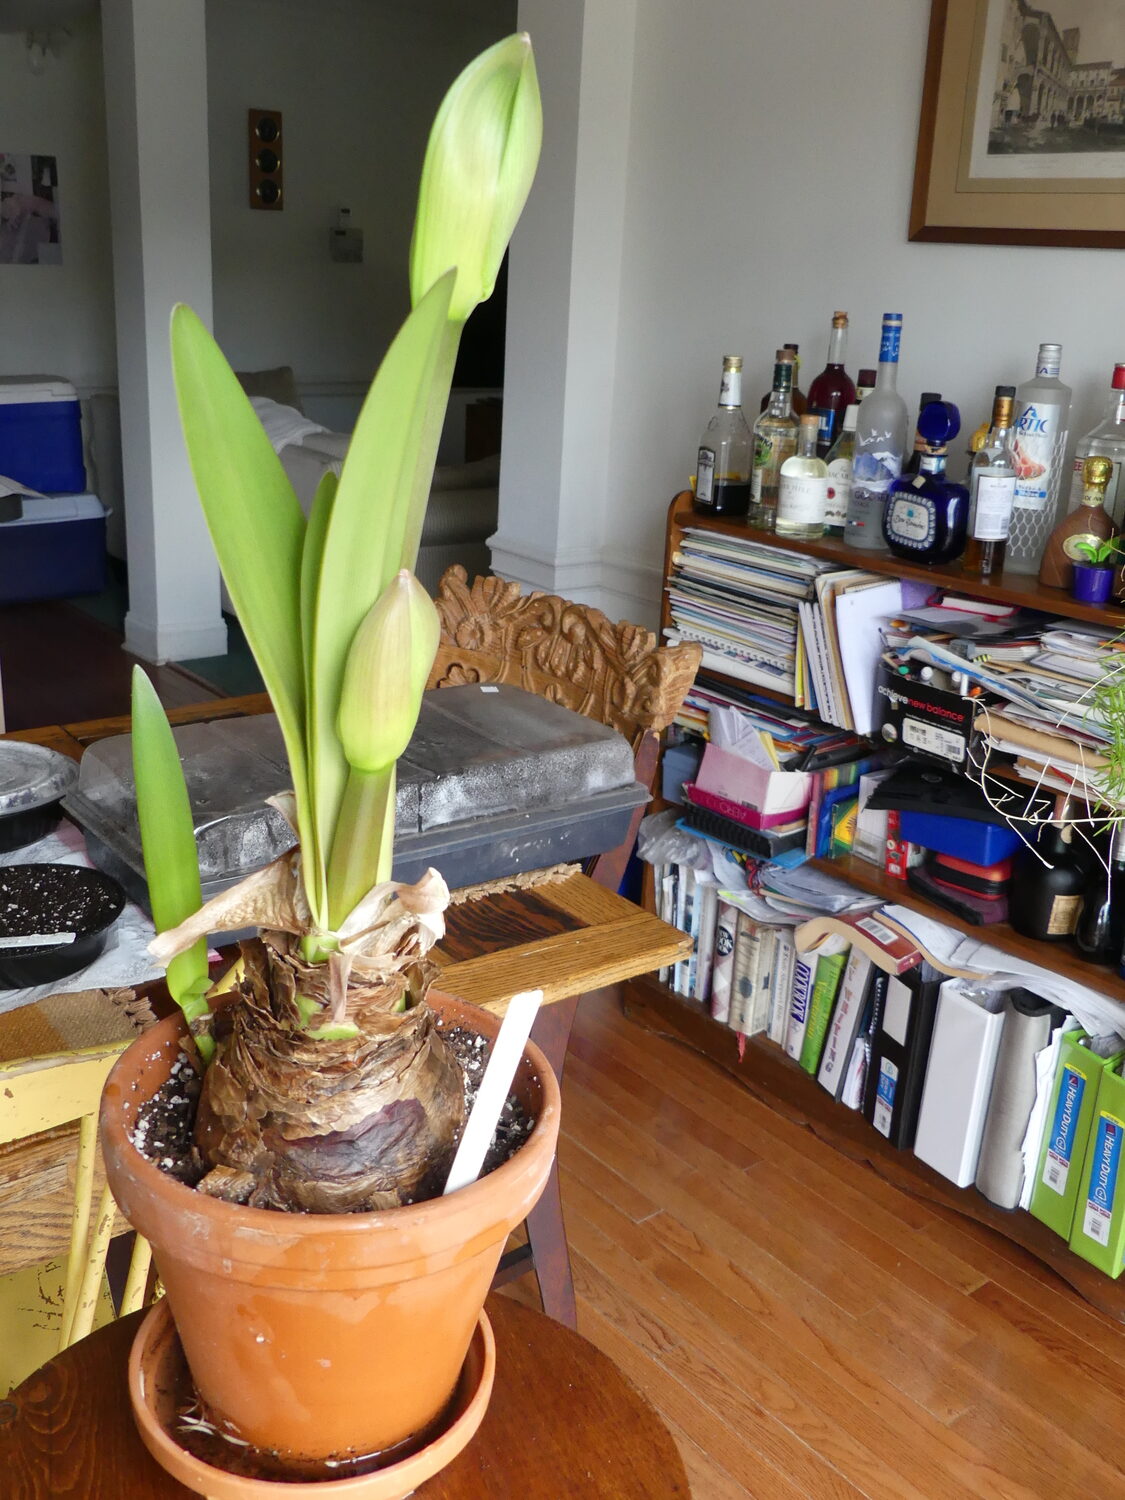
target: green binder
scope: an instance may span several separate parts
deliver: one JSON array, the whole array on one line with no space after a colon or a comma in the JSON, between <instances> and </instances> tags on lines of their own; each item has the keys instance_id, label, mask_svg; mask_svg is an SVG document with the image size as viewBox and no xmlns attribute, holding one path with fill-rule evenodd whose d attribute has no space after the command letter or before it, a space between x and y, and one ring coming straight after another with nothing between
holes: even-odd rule
<instances>
[{"instance_id":1,"label":"green binder","mask_svg":"<svg viewBox=\"0 0 1125 1500\"><path fill-rule=\"evenodd\" d=\"M1102 1058L1090 1049L1088 1033L1076 1028L1062 1037L1060 1057L1035 1175L1029 1211L1066 1240L1071 1235L1102 1074L1118 1071L1124 1055L1121 1051Z\"/></svg>"},{"instance_id":2,"label":"green binder","mask_svg":"<svg viewBox=\"0 0 1125 1500\"><path fill-rule=\"evenodd\" d=\"M1096 1103L1069 1243L1073 1251L1114 1278L1120 1275L1125 1261L1125 1174L1122 1170L1122 1157L1125 1153L1125 1081L1119 1072L1104 1069L1100 1077Z\"/></svg>"},{"instance_id":3,"label":"green binder","mask_svg":"<svg viewBox=\"0 0 1125 1500\"><path fill-rule=\"evenodd\" d=\"M838 951L823 953L818 957L808 1020L800 1057L800 1066L812 1075L817 1073L831 1018L837 992L850 947L841 941Z\"/></svg>"}]
</instances>

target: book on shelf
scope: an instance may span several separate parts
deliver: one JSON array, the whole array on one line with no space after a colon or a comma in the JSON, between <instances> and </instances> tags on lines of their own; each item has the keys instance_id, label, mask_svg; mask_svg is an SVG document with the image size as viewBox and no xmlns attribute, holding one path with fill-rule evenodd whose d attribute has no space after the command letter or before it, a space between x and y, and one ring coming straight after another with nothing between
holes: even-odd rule
<instances>
[{"instance_id":1,"label":"book on shelf","mask_svg":"<svg viewBox=\"0 0 1125 1500\"><path fill-rule=\"evenodd\" d=\"M833 1097L839 1097L847 1067L866 1007L874 966L869 954L857 945L850 950L840 983L838 995L829 1026L817 1075L818 1081Z\"/></svg>"},{"instance_id":2,"label":"book on shelf","mask_svg":"<svg viewBox=\"0 0 1125 1500\"><path fill-rule=\"evenodd\" d=\"M800 1059L807 1025L816 967L817 956L815 951L801 950L796 934L794 934L794 958L793 977L790 995L790 1007L784 1046L788 1055L796 1061Z\"/></svg>"},{"instance_id":3,"label":"book on shelf","mask_svg":"<svg viewBox=\"0 0 1125 1500\"><path fill-rule=\"evenodd\" d=\"M776 944L768 1032L770 1039L783 1047L786 1040L790 1016L796 952L791 928L777 928L776 933Z\"/></svg>"},{"instance_id":4,"label":"book on shelf","mask_svg":"<svg viewBox=\"0 0 1125 1500\"><path fill-rule=\"evenodd\" d=\"M800 925L794 935L797 946L810 949L831 936L860 948L877 966L892 974L901 974L914 967L921 961L921 953L915 941L897 926L884 920L879 912L863 911L812 917Z\"/></svg>"},{"instance_id":5,"label":"book on shelf","mask_svg":"<svg viewBox=\"0 0 1125 1500\"><path fill-rule=\"evenodd\" d=\"M732 983L737 931L740 914L737 907L729 903L720 901L717 909L713 965L712 969L710 1005L713 1019L725 1024L729 1023L732 994Z\"/></svg>"},{"instance_id":6,"label":"book on shelf","mask_svg":"<svg viewBox=\"0 0 1125 1500\"><path fill-rule=\"evenodd\" d=\"M749 1037L766 1028L765 1016L757 1025L757 1013L760 1008L757 1004L756 989L760 958L761 934L760 924L743 914L738 924L731 989L731 1003L728 1023L733 1030Z\"/></svg>"},{"instance_id":7,"label":"book on shelf","mask_svg":"<svg viewBox=\"0 0 1125 1500\"><path fill-rule=\"evenodd\" d=\"M808 1018L799 1061L802 1068L812 1075L818 1070L849 945L845 939L836 934L830 934L820 945L817 954L817 963Z\"/></svg>"},{"instance_id":8,"label":"book on shelf","mask_svg":"<svg viewBox=\"0 0 1125 1500\"><path fill-rule=\"evenodd\" d=\"M697 928L695 933L696 957L692 996L703 1004L710 1001L718 911L718 888L713 878L707 879L697 873L696 888L696 899L698 910Z\"/></svg>"}]
</instances>

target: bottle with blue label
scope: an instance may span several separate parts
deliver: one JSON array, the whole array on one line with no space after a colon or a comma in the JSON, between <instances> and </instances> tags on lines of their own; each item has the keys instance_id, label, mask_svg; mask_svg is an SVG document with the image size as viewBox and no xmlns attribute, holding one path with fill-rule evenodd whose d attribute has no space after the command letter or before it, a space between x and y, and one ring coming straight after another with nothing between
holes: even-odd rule
<instances>
[{"instance_id":1,"label":"bottle with blue label","mask_svg":"<svg viewBox=\"0 0 1125 1500\"><path fill-rule=\"evenodd\" d=\"M907 439L908 415L906 405L896 389L902 322L902 315L887 313L883 318L878 374L875 387L860 404L857 421L853 467L853 487L845 524L844 540L848 545L868 550L882 549L884 545L882 522L885 500L893 482L901 474Z\"/></svg>"},{"instance_id":2,"label":"bottle with blue label","mask_svg":"<svg viewBox=\"0 0 1125 1500\"><path fill-rule=\"evenodd\" d=\"M882 518L883 535L890 552L923 564L945 564L955 559L965 548L970 494L965 486L948 480L945 470L948 445L960 432L960 414L952 402L933 400L924 407L918 418L918 432L922 442L918 473L900 476L891 483Z\"/></svg>"},{"instance_id":3,"label":"bottle with blue label","mask_svg":"<svg viewBox=\"0 0 1125 1500\"><path fill-rule=\"evenodd\" d=\"M1057 518L1058 506L1066 471L1065 455L1072 390L1058 379L1061 365L1061 344L1046 343L1039 346L1035 376L1021 385L1017 391L1013 448L1016 460L1016 485L1005 562L1007 570L1024 573L1035 573Z\"/></svg>"}]
</instances>

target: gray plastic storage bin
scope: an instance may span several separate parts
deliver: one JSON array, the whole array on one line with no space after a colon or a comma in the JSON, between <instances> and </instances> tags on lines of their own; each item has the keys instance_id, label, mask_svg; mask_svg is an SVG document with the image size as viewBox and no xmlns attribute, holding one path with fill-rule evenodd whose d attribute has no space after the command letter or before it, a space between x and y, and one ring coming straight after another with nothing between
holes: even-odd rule
<instances>
[{"instance_id":1,"label":"gray plastic storage bin","mask_svg":"<svg viewBox=\"0 0 1125 1500\"><path fill-rule=\"evenodd\" d=\"M633 810L648 799L648 791L634 780L632 751L622 735L577 713L514 687L467 685L426 693L416 732L398 768L394 878L413 882L433 865L454 888L566 861L578 861L613 848L625 837ZM264 800L290 785L277 719L268 715L183 726L175 730L193 810L205 900L292 847L294 837L285 819ZM131 761L130 735L94 742L82 757L78 786L63 802L67 813L85 830L90 857L98 867L120 879L134 899L147 906Z\"/></svg>"}]
</instances>

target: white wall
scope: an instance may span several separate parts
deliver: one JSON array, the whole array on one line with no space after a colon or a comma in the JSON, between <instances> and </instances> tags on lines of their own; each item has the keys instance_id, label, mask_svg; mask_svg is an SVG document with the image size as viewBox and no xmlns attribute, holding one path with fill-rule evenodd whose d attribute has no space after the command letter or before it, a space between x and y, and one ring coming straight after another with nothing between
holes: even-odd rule
<instances>
[{"instance_id":1,"label":"white wall","mask_svg":"<svg viewBox=\"0 0 1125 1500\"><path fill-rule=\"evenodd\" d=\"M621 265L605 264L600 274L621 277L617 329L580 330L590 349L616 339L604 357L615 360L609 473L603 482L591 463L601 516L601 588L596 599L610 612L653 623L657 614L665 506L693 469L698 437L716 402L722 353L745 355L747 396L756 399L769 385L773 350L787 340L801 343L803 383L823 364L833 308L847 308L852 318L848 368L875 363L880 313L890 309L905 314L899 387L910 404L925 386L959 403L969 432L987 414L994 385L1032 374L1039 340L1063 342L1063 377L1076 391L1072 430L1085 430L1098 419L1113 363L1125 357L1120 251L910 244L906 236L930 0L810 0L798 7L755 0L645 0L636 6L623 249ZM509 328L510 356L524 342L548 367L561 356L525 324ZM557 469L555 495L563 495L557 534L567 536L569 502ZM511 398L506 403L505 466L515 434ZM527 261L512 274L532 287L539 271ZM587 58L570 85L579 88L592 65ZM588 10L614 0L574 0ZM507 524L502 486L501 533Z\"/></svg>"}]
</instances>

